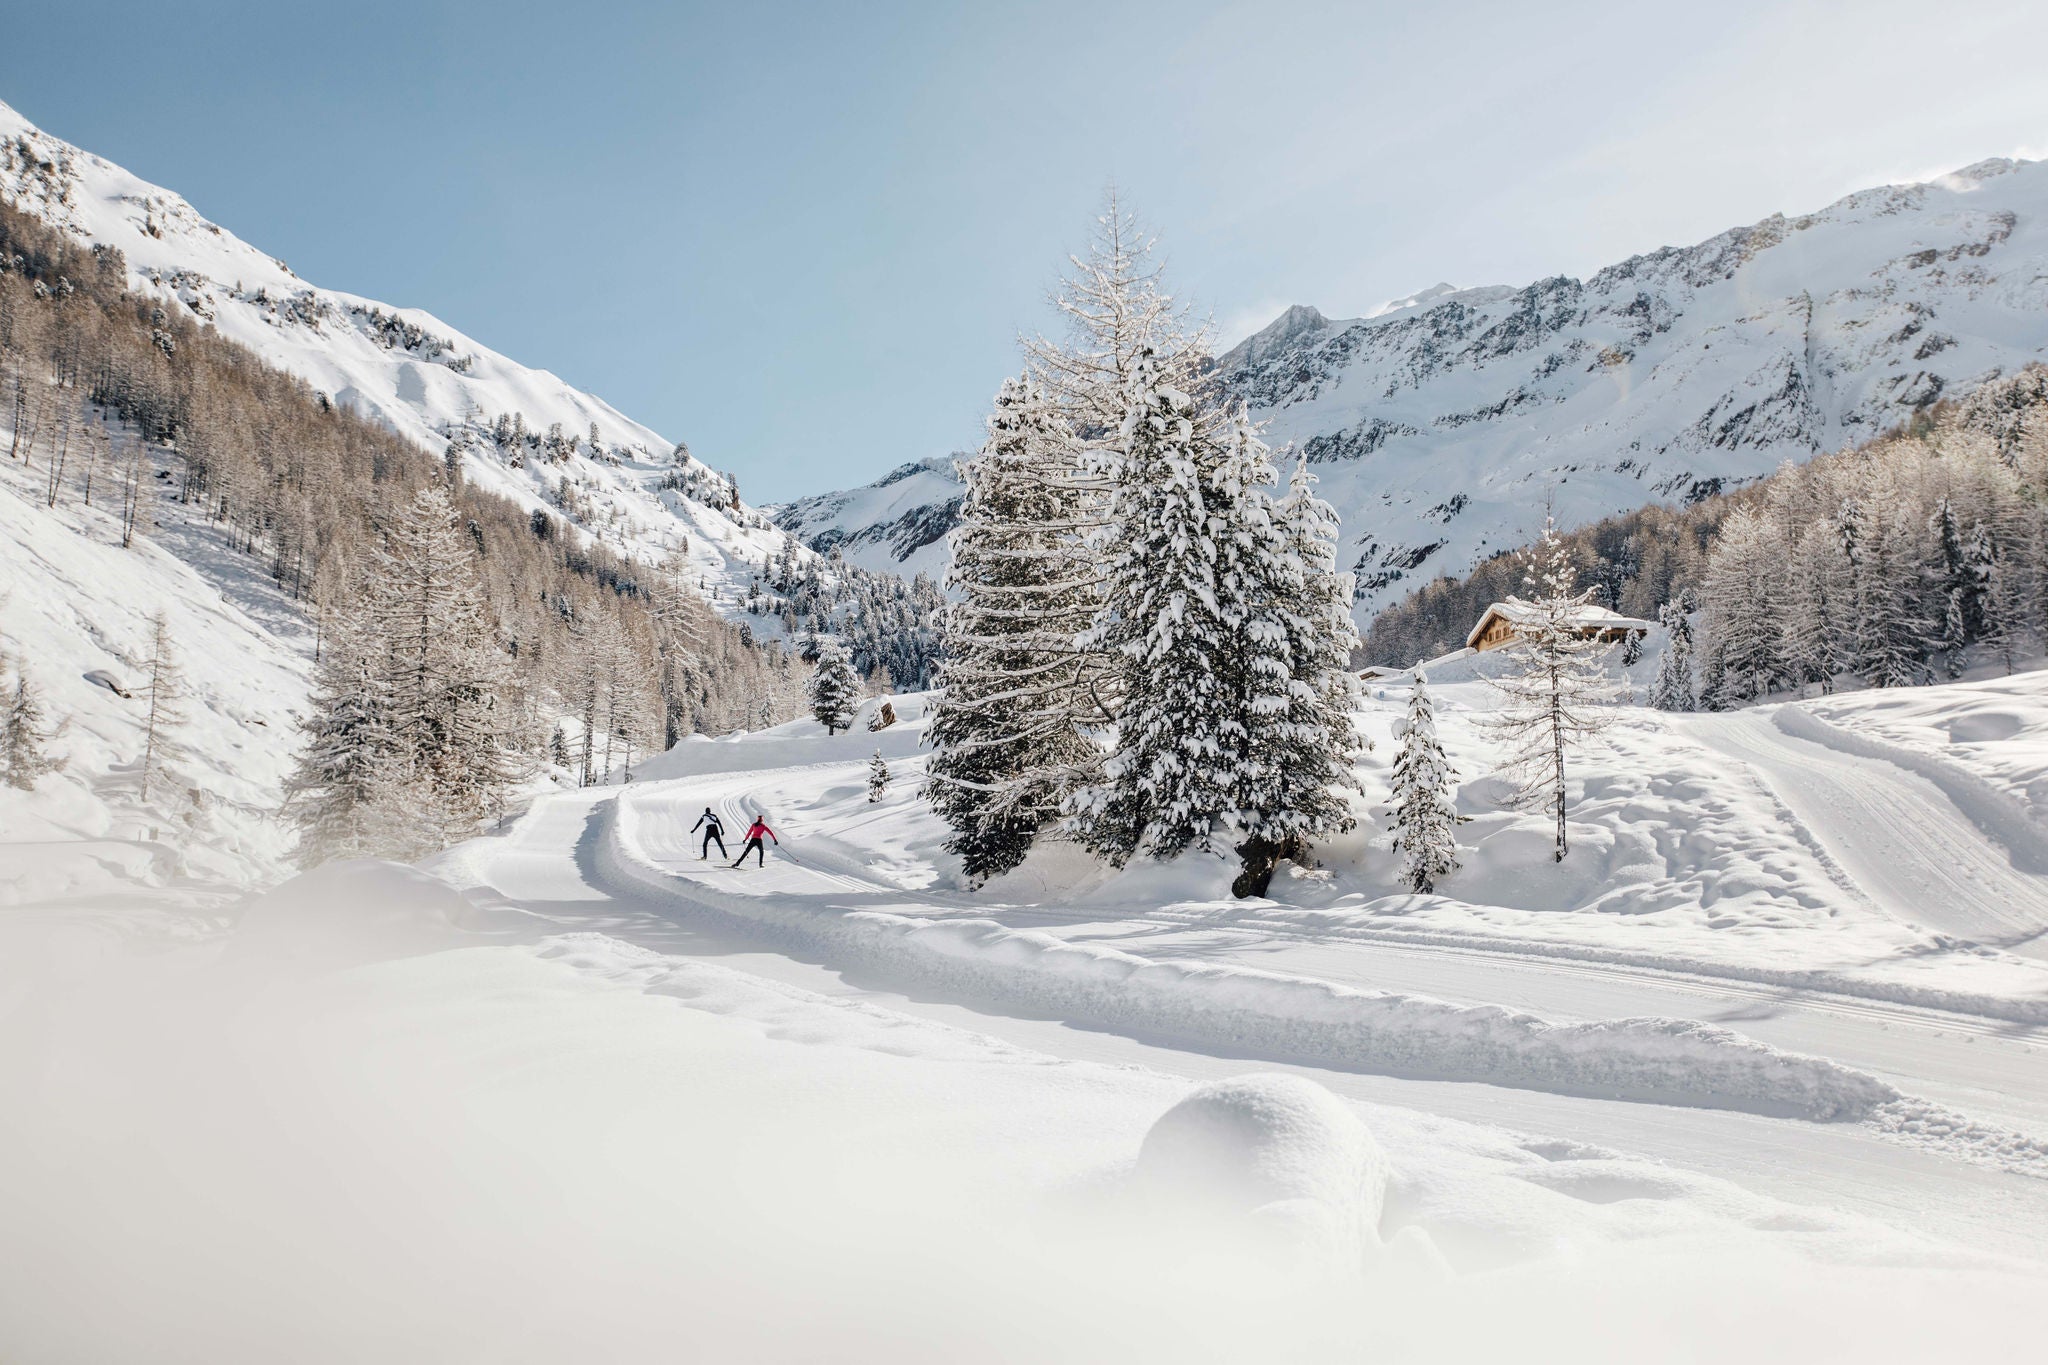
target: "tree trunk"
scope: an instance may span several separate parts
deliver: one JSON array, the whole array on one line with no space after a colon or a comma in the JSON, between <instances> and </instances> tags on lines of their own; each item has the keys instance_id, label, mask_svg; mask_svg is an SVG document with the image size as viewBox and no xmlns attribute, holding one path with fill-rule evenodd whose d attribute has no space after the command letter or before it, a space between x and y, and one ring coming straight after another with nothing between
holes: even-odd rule
<instances>
[{"instance_id":1,"label":"tree trunk","mask_svg":"<svg viewBox=\"0 0 2048 1365\"><path fill-rule=\"evenodd\" d=\"M1236 850L1241 859L1241 871L1232 883L1232 895L1239 899L1265 896L1278 863L1284 859L1300 860L1304 850L1299 839L1292 838L1278 843L1258 835L1237 846Z\"/></svg>"}]
</instances>

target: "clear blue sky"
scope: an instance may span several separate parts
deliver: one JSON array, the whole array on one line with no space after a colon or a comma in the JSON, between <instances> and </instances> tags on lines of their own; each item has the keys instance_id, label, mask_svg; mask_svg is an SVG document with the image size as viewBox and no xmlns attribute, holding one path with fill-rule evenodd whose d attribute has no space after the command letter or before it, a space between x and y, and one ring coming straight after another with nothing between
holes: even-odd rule
<instances>
[{"instance_id":1,"label":"clear blue sky","mask_svg":"<svg viewBox=\"0 0 2048 1365\"><path fill-rule=\"evenodd\" d=\"M1350 316L1443 279L1464 286L1575 272L1890 179L1923 176L1991 155L2048 151L2048 4L2026 3L1694 4L1049 3L865 4L181 3L177 0L15 0L0 19L0 95L42 126L159 182L315 282L429 310L519 360L554 370L738 474L754 502L866 481L902 461L974 444L988 395L1015 363L1015 333L1044 323L1043 294L1115 178L1161 237L1176 282L1233 341L1293 301Z\"/></svg>"}]
</instances>

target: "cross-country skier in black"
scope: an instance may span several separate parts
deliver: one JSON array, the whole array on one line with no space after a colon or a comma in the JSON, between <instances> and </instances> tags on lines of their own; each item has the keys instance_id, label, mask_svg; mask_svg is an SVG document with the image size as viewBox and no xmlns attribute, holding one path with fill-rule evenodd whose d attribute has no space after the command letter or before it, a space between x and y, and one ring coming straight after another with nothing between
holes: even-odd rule
<instances>
[{"instance_id":1,"label":"cross-country skier in black","mask_svg":"<svg viewBox=\"0 0 2048 1365\"><path fill-rule=\"evenodd\" d=\"M708 860L708 849L714 841L720 848L721 859L729 855L722 839L722 823L719 817L708 805L691 832L701 827L705 831L699 860Z\"/></svg>"},{"instance_id":2,"label":"cross-country skier in black","mask_svg":"<svg viewBox=\"0 0 2048 1365\"><path fill-rule=\"evenodd\" d=\"M739 856L731 865L735 868L743 864L745 858L749 852L758 851L758 859L757 866L765 866L765 847L763 843L763 836L775 841L779 849L779 839L758 814L748 829L745 843Z\"/></svg>"}]
</instances>

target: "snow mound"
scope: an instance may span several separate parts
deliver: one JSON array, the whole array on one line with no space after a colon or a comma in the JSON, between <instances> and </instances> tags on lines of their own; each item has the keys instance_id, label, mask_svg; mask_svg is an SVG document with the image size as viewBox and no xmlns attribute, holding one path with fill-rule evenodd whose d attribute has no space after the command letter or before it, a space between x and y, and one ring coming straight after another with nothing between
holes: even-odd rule
<instances>
[{"instance_id":1,"label":"snow mound","mask_svg":"<svg viewBox=\"0 0 2048 1365\"><path fill-rule=\"evenodd\" d=\"M454 943L469 903L448 883L410 866L374 859L348 859L327 863L249 901L227 951L227 961L320 970L426 952Z\"/></svg>"},{"instance_id":2,"label":"snow mound","mask_svg":"<svg viewBox=\"0 0 2048 1365\"><path fill-rule=\"evenodd\" d=\"M1262 1241L1278 1242L1298 1259L1355 1269L1362 1249L1376 1245L1388 1179L1388 1163L1362 1120L1329 1090L1305 1078L1281 1073L1239 1077L1201 1087L1165 1113L1146 1134L1133 1175L1133 1186L1146 1200L1228 1221L1249 1220Z\"/></svg>"}]
</instances>

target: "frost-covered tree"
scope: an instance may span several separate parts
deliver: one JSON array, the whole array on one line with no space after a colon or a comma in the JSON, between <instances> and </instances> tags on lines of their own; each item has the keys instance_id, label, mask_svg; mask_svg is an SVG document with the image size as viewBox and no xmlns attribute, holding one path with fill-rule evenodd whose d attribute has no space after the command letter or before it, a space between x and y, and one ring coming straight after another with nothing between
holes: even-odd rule
<instances>
[{"instance_id":1,"label":"frost-covered tree","mask_svg":"<svg viewBox=\"0 0 2048 1365\"><path fill-rule=\"evenodd\" d=\"M401 857L429 850L434 845L426 831L441 822L422 819L422 800L432 796L420 789L410 754L402 751L389 724L388 684L375 673L376 653L356 620L332 625L314 681L311 712L301 725L307 741L285 786L286 812L299 830L294 859L307 869L333 858L357 856Z\"/></svg>"},{"instance_id":2,"label":"frost-covered tree","mask_svg":"<svg viewBox=\"0 0 2048 1365\"><path fill-rule=\"evenodd\" d=\"M820 644L818 660L808 686L807 695L813 717L831 733L850 727L862 693L861 680L844 648L835 641L827 641Z\"/></svg>"},{"instance_id":3,"label":"frost-covered tree","mask_svg":"<svg viewBox=\"0 0 2048 1365\"><path fill-rule=\"evenodd\" d=\"M1070 793L1093 773L1101 755L1089 732L1110 720L1100 704L1095 657L1075 643L1092 624L1101 575L1082 538L1084 493L1074 481L1076 453L1064 422L1029 380L1010 379L1000 388L981 451L959 466L966 489L951 546L947 585L954 599L946 613L947 651L928 737L933 747L924 793L952 831L946 846L962 858L965 874L974 881L1015 868L1038 835L1057 819Z\"/></svg>"},{"instance_id":4,"label":"frost-covered tree","mask_svg":"<svg viewBox=\"0 0 2048 1365\"><path fill-rule=\"evenodd\" d=\"M1922 613L1922 562L1918 530L1896 504L1886 514L1869 516L1858 537L1855 567L1858 630L1855 645L1855 668L1871 687L1914 686L1928 679L1927 659L1936 644L1935 629Z\"/></svg>"},{"instance_id":5,"label":"frost-covered tree","mask_svg":"<svg viewBox=\"0 0 2048 1365\"><path fill-rule=\"evenodd\" d=\"M868 789L868 798L871 803L882 801L892 776L878 748L871 758L869 768Z\"/></svg>"},{"instance_id":6,"label":"frost-covered tree","mask_svg":"<svg viewBox=\"0 0 2048 1365\"><path fill-rule=\"evenodd\" d=\"M1853 640L1855 604L1852 565L1844 553L1840 529L1827 517L1810 523L1792 547L1786 576L1780 652L1790 678L1799 684L1818 683L1823 693L1833 692L1835 676L1845 667Z\"/></svg>"},{"instance_id":7,"label":"frost-covered tree","mask_svg":"<svg viewBox=\"0 0 2048 1365\"><path fill-rule=\"evenodd\" d=\"M1605 707L1617 690L1602 666L1602 657L1611 646L1579 631L1581 615L1596 589L1575 590L1576 572L1568 545L1559 534L1554 519L1547 516L1542 538L1525 553L1525 583L1530 599L1509 599L1516 614L1514 635L1502 650L1516 670L1493 681L1502 698L1502 707L1484 722L1500 736L1509 750L1500 768L1516 782L1518 803L1547 811L1554 819L1554 860L1561 861L1569 852L1567 766L1571 751L1599 735L1609 719Z\"/></svg>"},{"instance_id":8,"label":"frost-covered tree","mask_svg":"<svg viewBox=\"0 0 2048 1365\"><path fill-rule=\"evenodd\" d=\"M442 485L428 484L390 518L368 574L364 624L384 654L376 669L385 687L385 717L397 749L416 778L434 794L430 814L450 841L474 833L498 808L516 773L507 713L500 705L506 682L503 652L493 637L473 539L459 528L457 512Z\"/></svg>"},{"instance_id":9,"label":"frost-covered tree","mask_svg":"<svg viewBox=\"0 0 2048 1365\"><path fill-rule=\"evenodd\" d=\"M1069 259L1069 269L1054 292L1054 303L1067 328L1064 338L1026 340L1025 349L1034 375L1079 441L1100 449L1114 448L1122 431L1132 382L1141 357L1147 355L1160 383L1191 390L1206 355L1206 337L1164 284L1151 236L1142 229L1113 186L1085 252Z\"/></svg>"},{"instance_id":10,"label":"frost-covered tree","mask_svg":"<svg viewBox=\"0 0 2048 1365\"><path fill-rule=\"evenodd\" d=\"M1724 525L1709 562L1704 593L1721 674L1719 697L1724 705L1756 700L1767 694L1783 676L1782 648L1783 630L1781 594L1787 570L1777 529L1762 515L1745 508L1734 513Z\"/></svg>"},{"instance_id":11,"label":"frost-covered tree","mask_svg":"<svg viewBox=\"0 0 2048 1365\"><path fill-rule=\"evenodd\" d=\"M1983 628L1979 643L1985 655L2002 663L2007 673L2011 674L2025 645L2028 634L2020 574L2007 559L1995 556L1983 567L1981 584Z\"/></svg>"},{"instance_id":12,"label":"frost-covered tree","mask_svg":"<svg viewBox=\"0 0 2048 1365\"><path fill-rule=\"evenodd\" d=\"M1234 676L1240 679L1241 746L1228 754L1237 788L1233 822L1242 840L1237 848L1244 867L1233 888L1239 896L1264 895L1277 861L1305 859L1314 840L1351 828L1355 822L1344 792L1362 790L1351 764L1358 751L1371 746L1356 729L1357 684L1349 660L1358 640L1350 610L1353 579L1337 568L1338 520L1333 508L1317 496L1305 461L1297 461L1286 496L1272 501L1264 490L1275 481L1269 454L1241 408L1224 423L1220 475L1214 482L1221 502L1238 504L1218 542L1219 590L1228 615L1237 621Z\"/></svg>"},{"instance_id":13,"label":"frost-covered tree","mask_svg":"<svg viewBox=\"0 0 2048 1365\"><path fill-rule=\"evenodd\" d=\"M144 665L146 701L144 748L140 769L140 797L146 803L152 781L166 775L176 743L175 732L186 723L184 678L165 615L160 609L150 619L150 651Z\"/></svg>"},{"instance_id":14,"label":"frost-covered tree","mask_svg":"<svg viewBox=\"0 0 2048 1365\"><path fill-rule=\"evenodd\" d=\"M1432 894L1438 882L1458 870L1456 827L1465 818L1458 813L1453 793L1455 775L1437 737L1432 703L1428 695L1424 673L1417 669L1400 735L1400 747L1393 766L1391 818L1395 849L1403 856L1403 879L1412 892Z\"/></svg>"},{"instance_id":15,"label":"frost-covered tree","mask_svg":"<svg viewBox=\"0 0 2048 1365\"><path fill-rule=\"evenodd\" d=\"M1231 674L1238 644L1217 592L1217 509L1206 464L1213 459L1191 397L1168 382L1153 357L1141 354L1132 374L1108 533L1096 542L1105 576L1105 599L1097 624L1084 640L1108 649L1119 660L1122 684L1115 743L1098 783L1076 794L1071 806L1075 832L1096 853L1119 867L1134 855L1168 860L1191 847L1210 848L1237 795L1234 775L1225 769L1226 737L1240 724Z\"/></svg>"},{"instance_id":16,"label":"frost-covered tree","mask_svg":"<svg viewBox=\"0 0 2048 1365\"><path fill-rule=\"evenodd\" d=\"M1144 356L1159 383L1191 395L1198 390L1208 358L1206 333L1166 288L1151 237L1142 230L1113 187L1085 252L1069 259L1069 269L1054 292L1054 304L1066 327L1061 337L1026 339L1027 371L1051 412L1062 436L1059 480L1071 495L1060 517L1076 546L1091 549L1077 564L1099 565L1099 547L1116 535L1114 509L1129 450L1126 438L1137 366ZM1066 708L1090 726L1105 725L1121 706L1122 661L1095 636L1083 634L1065 648L1075 665ZM1104 580L1077 579L1071 605L1093 617L1103 611Z\"/></svg>"},{"instance_id":17,"label":"frost-covered tree","mask_svg":"<svg viewBox=\"0 0 2048 1365\"><path fill-rule=\"evenodd\" d=\"M40 691L22 670L16 668L12 689L0 684L0 779L19 789L31 790L40 778L62 768L62 762L49 758L45 746L54 733L48 726ZM8 671L10 660L0 652L0 679Z\"/></svg>"},{"instance_id":18,"label":"frost-covered tree","mask_svg":"<svg viewBox=\"0 0 2048 1365\"><path fill-rule=\"evenodd\" d=\"M1694 673L1694 638L1688 597L1660 606L1659 619L1667 634L1667 646L1661 657L1650 694L1651 705L1665 711L1689 712L1697 708Z\"/></svg>"}]
</instances>

